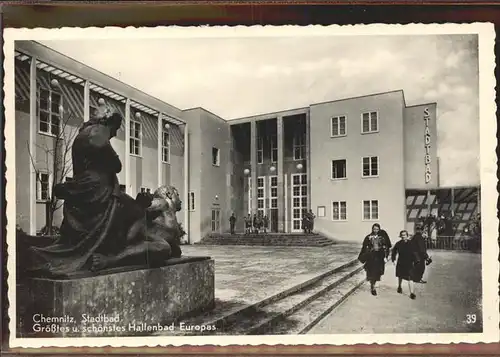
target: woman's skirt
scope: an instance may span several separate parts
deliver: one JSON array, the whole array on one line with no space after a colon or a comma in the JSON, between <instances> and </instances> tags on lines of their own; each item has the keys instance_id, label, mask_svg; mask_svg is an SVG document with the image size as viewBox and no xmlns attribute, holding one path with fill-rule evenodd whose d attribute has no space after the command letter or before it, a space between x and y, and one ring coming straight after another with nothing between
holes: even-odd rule
<instances>
[{"instance_id":1,"label":"woman's skirt","mask_svg":"<svg viewBox=\"0 0 500 357\"><path fill-rule=\"evenodd\" d=\"M382 275L384 275L385 267L385 255L383 251L379 251L377 252L371 252L367 258L364 268L366 272L366 276L368 281L380 281Z\"/></svg>"},{"instance_id":2,"label":"woman's skirt","mask_svg":"<svg viewBox=\"0 0 500 357\"><path fill-rule=\"evenodd\" d=\"M413 275L412 273L412 278L414 282L419 282L422 280L425 270L426 266L425 264L425 260L422 259L417 263L414 264Z\"/></svg>"},{"instance_id":3,"label":"woman's skirt","mask_svg":"<svg viewBox=\"0 0 500 357\"><path fill-rule=\"evenodd\" d=\"M420 261L417 263L413 261L403 260L399 259L396 266L396 277L404 280L418 282L422 280L423 272L425 268L425 261L423 264L424 269L422 269Z\"/></svg>"}]
</instances>

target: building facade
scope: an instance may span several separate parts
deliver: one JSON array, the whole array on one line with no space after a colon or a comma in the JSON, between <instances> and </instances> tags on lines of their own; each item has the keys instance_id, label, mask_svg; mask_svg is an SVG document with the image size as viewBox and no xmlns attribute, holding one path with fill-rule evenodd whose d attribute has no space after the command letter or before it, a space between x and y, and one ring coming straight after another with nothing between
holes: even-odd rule
<instances>
[{"instance_id":1,"label":"building facade","mask_svg":"<svg viewBox=\"0 0 500 357\"><path fill-rule=\"evenodd\" d=\"M89 119L91 110L103 101L122 113L125 120L113 144L124 166L119 178L124 191L135 197L138 192L167 184L177 187L183 200L183 208L179 215L180 221L187 229L189 242L195 243L208 234L228 232L231 212L237 216L236 230L242 232L245 216L250 213L268 215L271 231L289 233L302 231L302 219L305 212L311 210L316 215L315 230L328 236L343 240L360 241L370 230L372 224L378 222L394 237L407 226L407 190L428 192L439 188L439 172L437 152L436 103L407 107L402 90L313 104L307 107L230 120L226 120L202 108L179 109L35 42L23 41L16 43L15 79L16 97L16 201L17 223L24 229L33 233L45 226L45 201L51 197L51 183L58 178L50 153L62 131L65 139L70 144L72 135L84 121ZM71 180L71 170L69 166L62 176ZM62 210L58 210L55 221L60 223Z\"/></svg>"}]
</instances>

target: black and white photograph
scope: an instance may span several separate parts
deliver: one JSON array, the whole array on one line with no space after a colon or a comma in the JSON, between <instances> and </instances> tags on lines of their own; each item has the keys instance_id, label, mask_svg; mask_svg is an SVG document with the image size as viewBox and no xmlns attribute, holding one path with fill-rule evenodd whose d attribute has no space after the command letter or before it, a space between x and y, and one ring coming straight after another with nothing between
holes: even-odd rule
<instances>
[{"instance_id":1,"label":"black and white photograph","mask_svg":"<svg viewBox=\"0 0 500 357\"><path fill-rule=\"evenodd\" d=\"M162 28L146 29L7 29L5 35L5 85L9 296L12 346L127 346L191 344L308 344L497 342L499 336L496 187L493 26L487 24L449 25L387 25L311 27Z\"/></svg>"}]
</instances>

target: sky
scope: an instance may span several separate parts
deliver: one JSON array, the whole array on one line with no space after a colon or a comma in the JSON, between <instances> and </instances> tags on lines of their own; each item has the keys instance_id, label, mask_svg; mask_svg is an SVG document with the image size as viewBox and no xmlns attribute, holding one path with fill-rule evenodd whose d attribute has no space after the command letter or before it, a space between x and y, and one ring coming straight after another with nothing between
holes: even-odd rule
<instances>
[{"instance_id":1,"label":"sky","mask_svg":"<svg viewBox=\"0 0 500 357\"><path fill-rule=\"evenodd\" d=\"M478 44L476 35L428 35L412 36L395 36L345 36L277 37L132 39L124 40L81 40L39 41L50 47L181 109L202 107L226 119L307 106L314 103L395 90L403 89L407 105L437 102L438 114L438 155L440 159L440 177L442 186L479 185L479 113Z\"/></svg>"}]
</instances>

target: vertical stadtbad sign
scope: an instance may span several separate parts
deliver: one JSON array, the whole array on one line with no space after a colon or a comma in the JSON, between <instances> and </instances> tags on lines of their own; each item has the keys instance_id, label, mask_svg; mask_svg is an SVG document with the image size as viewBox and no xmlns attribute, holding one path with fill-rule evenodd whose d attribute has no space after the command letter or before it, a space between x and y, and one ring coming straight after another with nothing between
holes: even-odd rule
<instances>
[{"instance_id":1,"label":"vertical stadtbad sign","mask_svg":"<svg viewBox=\"0 0 500 357\"><path fill-rule=\"evenodd\" d=\"M428 107L424 107L424 116L423 118L425 123L424 138L424 142L425 154L424 158L425 168L425 183L428 184L431 182L432 177L431 160L432 162L431 155L431 144L432 140L431 135L431 131L429 127L429 122L431 119Z\"/></svg>"}]
</instances>

